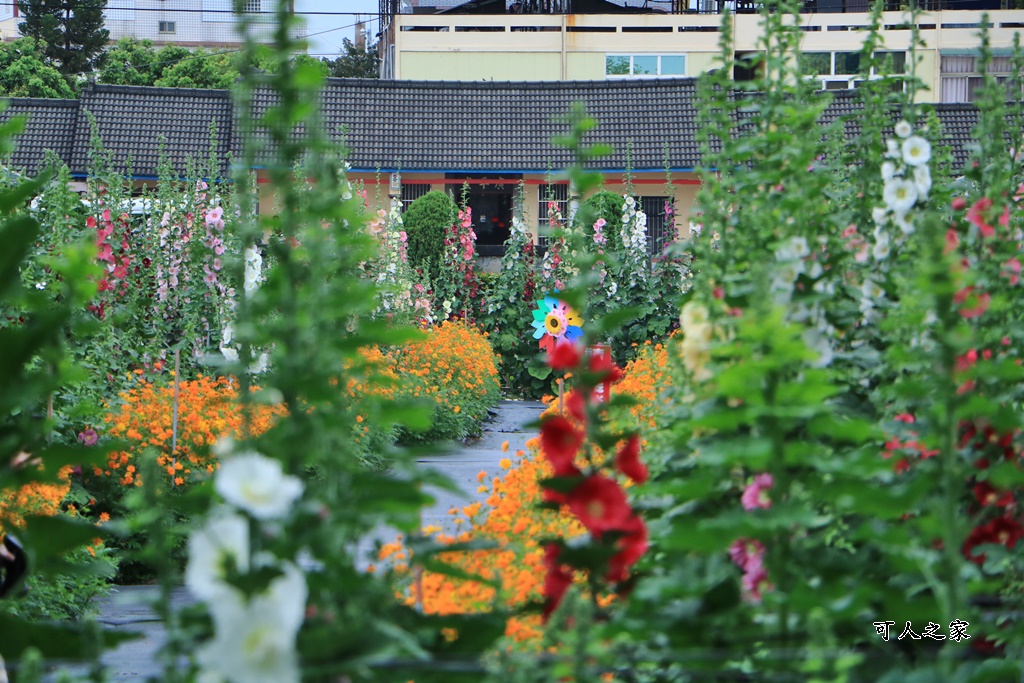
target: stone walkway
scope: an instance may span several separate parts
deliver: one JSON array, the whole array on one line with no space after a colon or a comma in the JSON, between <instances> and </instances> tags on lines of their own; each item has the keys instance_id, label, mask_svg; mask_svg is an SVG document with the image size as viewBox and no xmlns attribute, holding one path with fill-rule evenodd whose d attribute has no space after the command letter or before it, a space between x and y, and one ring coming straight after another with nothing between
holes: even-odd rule
<instances>
[{"instance_id":1,"label":"stone walkway","mask_svg":"<svg viewBox=\"0 0 1024 683\"><path fill-rule=\"evenodd\" d=\"M467 505L484 498L485 494L478 493L478 472L486 470L489 479L502 471L499 464L503 458L510 457L519 449L525 449L525 442L537 433L524 426L537 420L544 406L539 402L504 401L496 407L495 414L484 426L485 431L481 438L452 452L420 458L419 462L444 474L462 490L459 494L440 490L431 491L436 503L422 511L423 526L435 525L452 530L450 509ZM127 586L117 588L100 603L100 621L108 629L142 632L143 636L107 653L103 658L111 681L159 679L160 668L155 658L164 638L162 627L148 606L159 589L153 586ZM370 559L376 540L389 541L393 539L395 533L382 528L360 544L359 553L361 565ZM191 599L184 588L175 589L172 602L177 607L187 605ZM74 676L82 671L80 667L66 669ZM502 452L501 444L509 441L508 454ZM49 680L58 680L56 671Z\"/></svg>"}]
</instances>

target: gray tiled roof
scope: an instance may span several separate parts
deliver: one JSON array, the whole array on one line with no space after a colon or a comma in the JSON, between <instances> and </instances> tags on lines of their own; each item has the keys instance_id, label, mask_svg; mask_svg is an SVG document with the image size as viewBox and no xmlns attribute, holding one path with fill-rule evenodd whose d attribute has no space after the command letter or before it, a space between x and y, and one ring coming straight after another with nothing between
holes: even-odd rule
<instances>
[{"instance_id":1,"label":"gray tiled roof","mask_svg":"<svg viewBox=\"0 0 1024 683\"><path fill-rule=\"evenodd\" d=\"M627 167L627 146L632 148L629 163L634 170L688 169L698 165L700 157L696 136L699 122L694 79L674 79L525 83L491 82L424 82L329 78L322 94L324 123L333 138L346 143L352 168L413 171L516 172L563 170L571 161L568 152L551 145L551 137L564 134L568 125L558 120L574 101L583 101L589 114L601 123L584 141L612 144L615 152L592 165L608 171ZM166 138L166 149L176 170L183 174L185 156L208 157L210 121L217 121L219 158L226 162L229 150L239 157L241 142L229 91L95 85L87 88L81 101L10 99L12 113L29 113L32 117L13 165L34 170L46 148L54 148L77 175L87 172L90 132L87 111L94 116L105 147L112 152L119 169L130 156L136 176L155 176L160 135ZM935 105L956 161L954 168L961 168L966 156L965 146L978 115L973 105ZM852 91L836 93L823 118L826 123L847 116L846 136L855 134L858 105ZM254 93L254 112L260 114L273 102L273 94L265 88ZM266 134L256 136L266 147ZM268 163L265 151L258 164Z\"/></svg>"},{"instance_id":2,"label":"gray tiled roof","mask_svg":"<svg viewBox=\"0 0 1024 683\"><path fill-rule=\"evenodd\" d=\"M206 160L210 155L210 136L211 122L215 122L217 131L218 156L222 161L222 173L227 171L226 159L232 132L232 104L229 90L217 90L118 86L93 84L87 87L82 97L72 152L68 161L73 174L82 174L87 171L90 148L91 128L88 115L95 117L98 133L106 150L112 153L117 170L122 170L130 157L135 176L157 176L160 143L163 138L169 160L178 174L185 174L187 157Z\"/></svg>"},{"instance_id":3,"label":"gray tiled roof","mask_svg":"<svg viewBox=\"0 0 1024 683\"><path fill-rule=\"evenodd\" d=\"M552 146L551 137L567 132L566 124L558 121L574 101L583 101L589 114L601 123L584 141L610 143L616 152L594 164L608 170L626 168L627 142L631 141L633 169L663 169L665 151L673 168L691 168L699 161L699 148L695 138L697 120L695 80L689 79L524 83L494 82L423 82L364 79L328 79L323 94L325 126L335 139L344 140L349 150L348 160L355 169L455 171L544 171L564 168L572 161L568 151ZM262 89L254 95L254 110L257 115L272 103L272 92Z\"/></svg>"},{"instance_id":4,"label":"gray tiled roof","mask_svg":"<svg viewBox=\"0 0 1024 683\"><path fill-rule=\"evenodd\" d=\"M17 145L9 162L13 170L33 172L38 171L47 150L51 150L65 160L71 157L79 100L44 99L38 98L12 98L7 100L7 107L0 115L0 120L6 121L15 116L26 116L25 128L17 138Z\"/></svg>"}]
</instances>

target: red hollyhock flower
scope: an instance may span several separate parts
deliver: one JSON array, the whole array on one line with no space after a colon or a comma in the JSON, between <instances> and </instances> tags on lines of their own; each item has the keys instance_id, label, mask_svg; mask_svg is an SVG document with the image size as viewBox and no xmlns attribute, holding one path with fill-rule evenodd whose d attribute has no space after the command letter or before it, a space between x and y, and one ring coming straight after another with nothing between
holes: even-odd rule
<instances>
[{"instance_id":1,"label":"red hollyhock flower","mask_svg":"<svg viewBox=\"0 0 1024 683\"><path fill-rule=\"evenodd\" d=\"M635 482L641 484L647 481L649 477L649 473L647 467L640 461L640 440L638 436L634 435L628 439L621 449L617 453L615 459L615 466L618 471L627 476Z\"/></svg>"},{"instance_id":2,"label":"red hollyhock flower","mask_svg":"<svg viewBox=\"0 0 1024 683\"><path fill-rule=\"evenodd\" d=\"M599 381L607 381L611 383L615 383L621 379L623 375L622 370L615 365L612 360L610 354L605 353L603 354L594 354L589 357L589 368L590 372L600 375Z\"/></svg>"},{"instance_id":3,"label":"red hollyhock flower","mask_svg":"<svg viewBox=\"0 0 1024 683\"><path fill-rule=\"evenodd\" d=\"M542 449L552 465L555 476L571 476L578 473L573 461L584 439L584 434L578 429L566 418L560 415L548 418L542 425L540 436Z\"/></svg>"},{"instance_id":4,"label":"red hollyhock flower","mask_svg":"<svg viewBox=\"0 0 1024 683\"><path fill-rule=\"evenodd\" d=\"M578 366L581 359L581 355L576 344L566 340L561 340L548 348L547 362L550 367L556 370L572 369Z\"/></svg>"},{"instance_id":5,"label":"red hollyhock flower","mask_svg":"<svg viewBox=\"0 0 1024 683\"><path fill-rule=\"evenodd\" d=\"M628 520L627 524L622 530L628 532L616 541L616 547L621 550L610 559L608 572L606 577L609 582L622 582L627 578L629 569L643 556L649 546L647 529L642 519L635 515Z\"/></svg>"},{"instance_id":6,"label":"red hollyhock flower","mask_svg":"<svg viewBox=\"0 0 1024 683\"><path fill-rule=\"evenodd\" d=\"M581 422L586 422L586 405L585 400L580 392L576 390L572 390L566 396L565 401L565 405L568 410L571 417Z\"/></svg>"},{"instance_id":7,"label":"red hollyhock flower","mask_svg":"<svg viewBox=\"0 0 1024 683\"><path fill-rule=\"evenodd\" d=\"M986 557L985 552L975 556L973 552L975 547L985 544L999 544L1011 549L1015 546L1016 542L1024 536L1024 529L1018 521L1005 515L994 519L987 524L975 527L965 541L962 550L965 557L980 566L984 564Z\"/></svg>"},{"instance_id":8,"label":"red hollyhock flower","mask_svg":"<svg viewBox=\"0 0 1024 683\"><path fill-rule=\"evenodd\" d=\"M567 497L567 504L572 512L596 538L606 531L626 529L633 513L622 488L614 481L602 475L591 475L576 487Z\"/></svg>"},{"instance_id":9,"label":"red hollyhock flower","mask_svg":"<svg viewBox=\"0 0 1024 683\"><path fill-rule=\"evenodd\" d=\"M545 623L558 606L572 583L572 573L559 563L561 547L553 543L545 547L544 563L548 573L545 578L543 593L545 598L545 604L543 612L543 618Z\"/></svg>"},{"instance_id":10,"label":"red hollyhock flower","mask_svg":"<svg viewBox=\"0 0 1024 683\"><path fill-rule=\"evenodd\" d=\"M1013 494L1009 491L1000 492L993 487L987 482L982 482L975 485L973 489L974 494L979 503L986 506L1007 507L1013 503Z\"/></svg>"},{"instance_id":11,"label":"red hollyhock flower","mask_svg":"<svg viewBox=\"0 0 1024 683\"><path fill-rule=\"evenodd\" d=\"M1010 549L1014 547L1017 541L1024 537L1024 528L1017 520L1007 516L1003 516L993 519L987 526L994 541Z\"/></svg>"}]
</instances>

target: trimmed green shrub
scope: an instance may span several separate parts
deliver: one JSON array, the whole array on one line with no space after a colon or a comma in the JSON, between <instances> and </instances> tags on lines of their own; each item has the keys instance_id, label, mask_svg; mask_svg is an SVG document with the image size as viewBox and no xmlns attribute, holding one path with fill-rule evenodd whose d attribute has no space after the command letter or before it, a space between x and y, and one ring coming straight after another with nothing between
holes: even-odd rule
<instances>
[{"instance_id":1,"label":"trimmed green shrub","mask_svg":"<svg viewBox=\"0 0 1024 683\"><path fill-rule=\"evenodd\" d=\"M440 191L432 191L414 201L403 216L403 220L408 239L408 260L413 269L418 269L429 276L431 282L438 282L445 233L456 220L458 209L454 201L447 193Z\"/></svg>"}]
</instances>

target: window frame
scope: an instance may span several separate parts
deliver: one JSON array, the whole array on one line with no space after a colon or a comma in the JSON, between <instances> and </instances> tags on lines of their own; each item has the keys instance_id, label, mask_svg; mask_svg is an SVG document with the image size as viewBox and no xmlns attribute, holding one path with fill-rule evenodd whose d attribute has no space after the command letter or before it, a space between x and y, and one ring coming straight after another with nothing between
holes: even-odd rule
<instances>
[{"instance_id":1,"label":"window frame","mask_svg":"<svg viewBox=\"0 0 1024 683\"><path fill-rule=\"evenodd\" d=\"M158 34L163 35L169 35L176 34L176 21L166 21L162 20L158 22Z\"/></svg>"},{"instance_id":2,"label":"window frame","mask_svg":"<svg viewBox=\"0 0 1024 683\"><path fill-rule=\"evenodd\" d=\"M854 89L865 80L860 73L836 73L837 55L842 54L860 54L855 51L848 50L828 51L816 51L801 52L801 58L805 55L814 55L829 54L829 73L821 74L807 74L803 77L809 80L817 81L819 85L818 90L845 90ZM907 54L905 50L877 50L874 57L884 59L889 55L903 55L902 69L888 75L891 78L905 75ZM884 77L872 68L867 80L878 80ZM841 84L845 87L829 87L831 86Z\"/></svg>"},{"instance_id":3,"label":"window frame","mask_svg":"<svg viewBox=\"0 0 1024 683\"><path fill-rule=\"evenodd\" d=\"M628 54L618 53L605 53L605 79L657 78L685 78L688 59L687 53L632 53ZM657 61L657 74L635 74L635 57L654 57ZM683 73L663 74L662 57L683 58ZM614 74L608 73L608 59L629 58L629 74Z\"/></svg>"}]
</instances>

